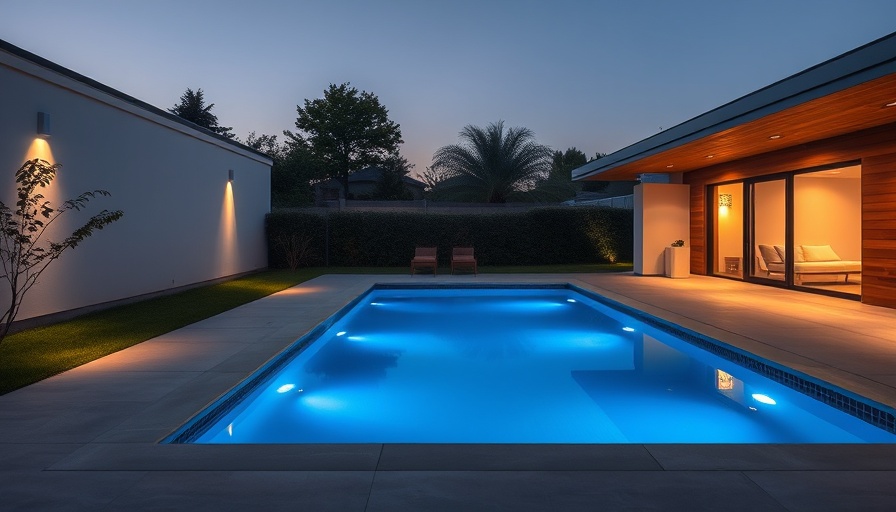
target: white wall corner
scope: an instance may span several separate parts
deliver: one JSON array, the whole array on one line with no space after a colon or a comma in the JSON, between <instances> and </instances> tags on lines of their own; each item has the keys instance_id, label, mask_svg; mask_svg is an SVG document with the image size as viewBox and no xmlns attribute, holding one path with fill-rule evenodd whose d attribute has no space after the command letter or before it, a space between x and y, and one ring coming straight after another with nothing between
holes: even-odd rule
<instances>
[{"instance_id":1,"label":"white wall corner","mask_svg":"<svg viewBox=\"0 0 896 512\"><path fill-rule=\"evenodd\" d=\"M685 246L689 247L690 219L690 186L682 184L642 183L634 187L634 247L633 268L635 275L663 275L665 270L664 249L676 240L685 240Z\"/></svg>"}]
</instances>

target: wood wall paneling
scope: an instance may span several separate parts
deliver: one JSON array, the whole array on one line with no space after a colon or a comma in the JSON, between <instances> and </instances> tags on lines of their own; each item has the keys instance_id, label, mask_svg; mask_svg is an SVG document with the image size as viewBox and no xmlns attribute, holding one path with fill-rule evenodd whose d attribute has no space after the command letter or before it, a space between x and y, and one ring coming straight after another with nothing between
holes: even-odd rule
<instances>
[{"instance_id":1,"label":"wood wall paneling","mask_svg":"<svg viewBox=\"0 0 896 512\"><path fill-rule=\"evenodd\" d=\"M824 140L698 169L684 174L683 181L691 186L691 273L705 275L707 257L707 231L704 191L708 185L741 180L748 178L857 161L862 163L863 302L889 307L896 307L896 205L896 123Z\"/></svg>"}]
</instances>

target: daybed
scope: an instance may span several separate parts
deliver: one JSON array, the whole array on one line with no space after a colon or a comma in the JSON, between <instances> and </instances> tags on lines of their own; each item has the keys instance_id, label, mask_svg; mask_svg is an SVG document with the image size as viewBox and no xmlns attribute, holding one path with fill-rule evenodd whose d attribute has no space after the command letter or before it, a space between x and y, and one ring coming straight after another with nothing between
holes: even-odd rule
<instances>
[{"instance_id":1,"label":"daybed","mask_svg":"<svg viewBox=\"0 0 896 512\"><path fill-rule=\"evenodd\" d=\"M794 278L797 283L801 282L808 277L828 275L835 276L844 275L844 282L848 282L850 274L861 274L862 261L850 260L842 260L829 245L794 245ZM757 266L769 276L773 275L784 275L786 264L784 247L780 245L758 245L757 260Z\"/></svg>"}]
</instances>

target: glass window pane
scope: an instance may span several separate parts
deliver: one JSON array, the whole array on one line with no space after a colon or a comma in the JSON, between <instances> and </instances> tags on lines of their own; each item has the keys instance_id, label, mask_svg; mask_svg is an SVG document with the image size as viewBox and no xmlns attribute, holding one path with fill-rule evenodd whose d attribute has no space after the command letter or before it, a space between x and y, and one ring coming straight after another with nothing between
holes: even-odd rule
<instances>
[{"instance_id":1,"label":"glass window pane","mask_svg":"<svg viewBox=\"0 0 896 512\"><path fill-rule=\"evenodd\" d=\"M794 285L857 295L861 295L861 169L859 165L835 169L794 175Z\"/></svg>"}]
</instances>

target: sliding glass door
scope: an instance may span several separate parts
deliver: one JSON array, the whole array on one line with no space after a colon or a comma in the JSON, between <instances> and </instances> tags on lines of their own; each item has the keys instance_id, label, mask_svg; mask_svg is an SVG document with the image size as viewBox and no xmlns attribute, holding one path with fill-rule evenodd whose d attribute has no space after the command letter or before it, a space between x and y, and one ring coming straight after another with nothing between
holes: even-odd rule
<instances>
[{"instance_id":1,"label":"sliding glass door","mask_svg":"<svg viewBox=\"0 0 896 512\"><path fill-rule=\"evenodd\" d=\"M745 270L743 249L744 245L744 203L743 182L715 186L710 206L713 217L713 254L711 272L715 275L732 278L743 278Z\"/></svg>"},{"instance_id":2,"label":"sliding glass door","mask_svg":"<svg viewBox=\"0 0 896 512\"><path fill-rule=\"evenodd\" d=\"M707 207L712 209L709 219L712 227L709 271L714 275L841 296L861 296L861 167L857 163L829 168L793 172L753 178L738 182L709 186Z\"/></svg>"},{"instance_id":3,"label":"sliding glass door","mask_svg":"<svg viewBox=\"0 0 896 512\"><path fill-rule=\"evenodd\" d=\"M861 296L861 216L861 169L859 165L794 174L793 180L794 286L803 289L821 290L857 296Z\"/></svg>"},{"instance_id":4,"label":"sliding glass door","mask_svg":"<svg viewBox=\"0 0 896 512\"><path fill-rule=\"evenodd\" d=\"M787 178L762 181L754 181L748 184L749 198L749 237L750 243L745 249L750 255L749 276L762 280L786 282L787 273L786 256L787 222Z\"/></svg>"}]
</instances>

